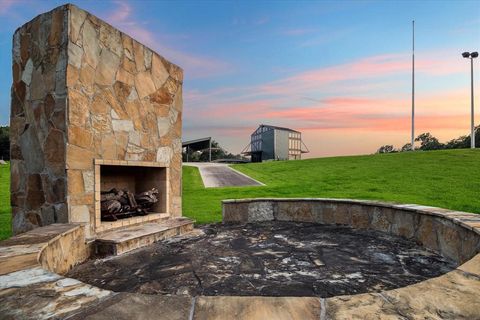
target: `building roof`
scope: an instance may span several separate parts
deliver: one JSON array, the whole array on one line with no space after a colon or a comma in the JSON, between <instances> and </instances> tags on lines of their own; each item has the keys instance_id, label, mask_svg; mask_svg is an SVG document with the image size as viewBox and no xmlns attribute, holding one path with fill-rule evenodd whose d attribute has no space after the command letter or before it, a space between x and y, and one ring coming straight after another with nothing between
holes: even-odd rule
<instances>
[{"instance_id":1,"label":"building roof","mask_svg":"<svg viewBox=\"0 0 480 320\"><path fill-rule=\"evenodd\" d=\"M274 129L288 131L293 132L300 133L300 132L289 128L277 126L262 124L258 127L268 127Z\"/></svg>"},{"instance_id":2,"label":"building roof","mask_svg":"<svg viewBox=\"0 0 480 320\"><path fill-rule=\"evenodd\" d=\"M187 147L187 146L192 150L199 150L208 149L210 146L211 137L205 137L207 138L203 138L192 140L182 142L182 147Z\"/></svg>"}]
</instances>

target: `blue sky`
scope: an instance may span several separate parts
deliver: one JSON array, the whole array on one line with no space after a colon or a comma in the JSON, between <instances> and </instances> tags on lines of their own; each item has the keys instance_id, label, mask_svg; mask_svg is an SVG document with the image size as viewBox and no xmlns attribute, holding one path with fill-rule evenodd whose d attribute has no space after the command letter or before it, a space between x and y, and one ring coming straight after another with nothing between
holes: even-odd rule
<instances>
[{"instance_id":1,"label":"blue sky","mask_svg":"<svg viewBox=\"0 0 480 320\"><path fill-rule=\"evenodd\" d=\"M411 20L416 19L416 33L418 133L429 131L444 141L469 132L469 64L459 55L463 51L480 50L480 1L291 1L72 1L78 6L96 15L147 45L184 69L184 139L212 136L231 152L239 153L249 140L249 135L261 122L300 129L313 156L372 153L379 145L392 143L399 147L409 141ZM62 4L58 1L17 1L0 0L0 72L3 89L0 93L0 123L8 124L11 75L11 38L15 29L38 14ZM476 70L480 84L480 61L476 61ZM480 112L477 112L477 123L480 123Z\"/></svg>"}]
</instances>

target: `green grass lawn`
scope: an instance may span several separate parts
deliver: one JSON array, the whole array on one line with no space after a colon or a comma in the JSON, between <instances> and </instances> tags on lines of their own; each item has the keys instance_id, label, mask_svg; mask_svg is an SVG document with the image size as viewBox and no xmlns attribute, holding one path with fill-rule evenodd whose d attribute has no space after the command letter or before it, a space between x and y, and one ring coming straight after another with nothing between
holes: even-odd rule
<instances>
[{"instance_id":1,"label":"green grass lawn","mask_svg":"<svg viewBox=\"0 0 480 320\"><path fill-rule=\"evenodd\" d=\"M464 211L480 213L480 150L449 150L445 151L422 152L311 159L307 160L275 162L235 165L235 169L241 171L266 184L260 187L204 188L197 167L183 167L183 214L201 223L221 221L221 199L264 197L318 197L370 199L404 203L412 203L435 206ZM9 179L9 166L0 166L0 238L7 238L10 234Z\"/></svg>"},{"instance_id":2,"label":"green grass lawn","mask_svg":"<svg viewBox=\"0 0 480 320\"><path fill-rule=\"evenodd\" d=\"M234 168L266 184L265 187L204 188L197 167L183 167L183 215L196 219L200 223L221 221L221 209L220 200L225 199L262 197L326 197L382 200L401 203L411 203L435 206L464 211L480 213L480 150L448 150L440 151L370 155L362 156L321 158L298 161L286 161L235 165Z\"/></svg>"},{"instance_id":3,"label":"green grass lawn","mask_svg":"<svg viewBox=\"0 0 480 320\"><path fill-rule=\"evenodd\" d=\"M0 240L7 238L11 235L11 220L10 197L10 167L9 163L6 165L0 165Z\"/></svg>"}]
</instances>

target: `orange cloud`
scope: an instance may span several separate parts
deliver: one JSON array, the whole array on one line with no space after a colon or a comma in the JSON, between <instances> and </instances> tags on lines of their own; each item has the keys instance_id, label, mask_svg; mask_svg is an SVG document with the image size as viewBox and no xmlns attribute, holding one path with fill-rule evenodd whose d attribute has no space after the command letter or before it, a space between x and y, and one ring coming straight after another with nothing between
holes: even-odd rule
<instances>
[{"instance_id":1,"label":"orange cloud","mask_svg":"<svg viewBox=\"0 0 480 320\"><path fill-rule=\"evenodd\" d=\"M409 140L411 120L410 115L410 97L373 98L354 96L332 96L308 102L307 106L288 102L285 97L247 101L226 102L216 99L229 90L219 91L207 105L200 108L188 109L185 114L196 119L195 124L189 126L184 130L187 135L195 137L194 133L214 136L237 153L249 140L250 133L261 123L271 123L294 128L303 132L305 141L312 152L308 156L318 156L372 152L382 144L393 144L399 148ZM463 134L467 134L469 122L469 97L464 90L453 90L435 94L422 94L417 98L416 133L431 132L443 142ZM337 139L335 145L330 145L329 139Z\"/></svg>"},{"instance_id":2,"label":"orange cloud","mask_svg":"<svg viewBox=\"0 0 480 320\"><path fill-rule=\"evenodd\" d=\"M192 125L197 128L189 119L195 119L195 124L200 123L208 135L219 135L228 144L244 147L239 141L248 142L250 133L261 123L275 124L295 128L304 132L305 141L312 152L310 156L363 153L367 150L373 152L382 144L394 144L399 147L409 140L411 120L410 115L411 106L410 91L411 58L409 54L385 54L359 59L352 62L304 71L270 82L251 86L218 88L205 92L195 91L185 92L185 131L190 132L188 128ZM465 65L453 51L443 54L437 54L439 58L425 59L422 53L417 54L416 68L418 77L421 81L416 100L416 133L430 132L444 142L468 131L469 109L469 97L468 90L452 86L443 91L425 91L425 79L431 81L444 80L453 75L465 72ZM329 146L329 154L322 149L322 144ZM337 144L331 145L327 139L337 139ZM347 145L340 146L343 140ZM243 135L243 140L238 136Z\"/></svg>"}]
</instances>

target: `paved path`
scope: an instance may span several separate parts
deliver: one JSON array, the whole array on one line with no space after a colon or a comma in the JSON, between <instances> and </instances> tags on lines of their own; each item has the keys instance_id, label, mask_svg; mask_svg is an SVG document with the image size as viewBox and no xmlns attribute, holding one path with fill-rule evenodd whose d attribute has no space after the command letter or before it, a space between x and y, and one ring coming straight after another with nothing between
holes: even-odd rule
<instances>
[{"instance_id":1,"label":"paved path","mask_svg":"<svg viewBox=\"0 0 480 320\"><path fill-rule=\"evenodd\" d=\"M247 186L259 186L263 184L255 180L250 177L231 168L227 164L215 163L184 163L184 165L198 167L201 175L205 188L216 187Z\"/></svg>"}]
</instances>

